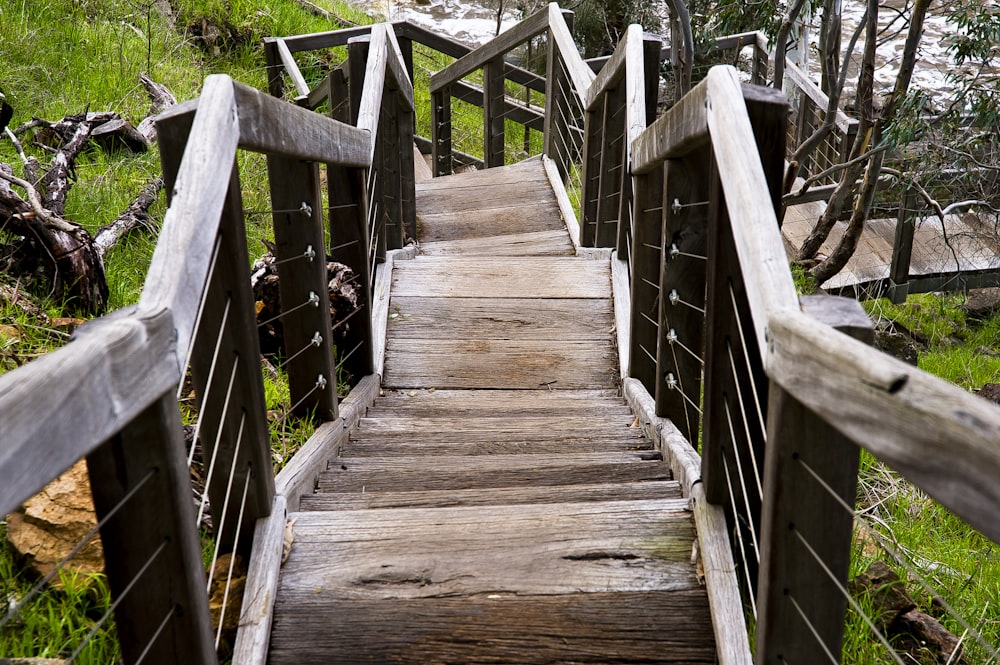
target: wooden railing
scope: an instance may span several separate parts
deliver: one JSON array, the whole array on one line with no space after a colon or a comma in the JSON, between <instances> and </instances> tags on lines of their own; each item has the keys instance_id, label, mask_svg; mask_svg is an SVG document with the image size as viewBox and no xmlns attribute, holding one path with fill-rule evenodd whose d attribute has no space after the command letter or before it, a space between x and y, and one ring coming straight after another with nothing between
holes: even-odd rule
<instances>
[{"instance_id":1,"label":"wooden railing","mask_svg":"<svg viewBox=\"0 0 1000 665\"><path fill-rule=\"evenodd\" d=\"M831 297L797 298L778 226L787 106L773 91L741 87L736 70L719 66L680 103L650 126L632 146L634 204L630 378L655 397L656 416L670 419L690 441L702 443L701 483L706 501L726 508L746 604L756 621L756 663L815 662L818 655L839 662L844 624L859 449L868 450L995 542L1000 538L1000 522L995 513L1000 493L992 479L1000 472L1000 452L994 443L1000 430L1000 410L981 399L870 348L872 326L855 301Z\"/></svg>"},{"instance_id":2,"label":"wooden railing","mask_svg":"<svg viewBox=\"0 0 1000 665\"><path fill-rule=\"evenodd\" d=\"M217 567L223 554L252 555L252 580L277 574L286 506L294 507L337 442L379 385L377 377L364 378L343 409L338 408L336 369L348 363L357 377L373 374L381 344L374 341L371 287L376 262L414 230L412 165L398 158L399 146L412 143L412 88L391 30L378 26L371 31L363 89L357 90L356 127L291 105L218 76L207 78L201 98L175 107L158 119L160 151L170 202L139 304L85 325L65 347L0 378L0 408L4 429L0 460L0 512L7 513L77 461L86 456L124 663L215 663L226 614L240 616L228 592L236 557ZM279 273L284 352L280 369L287 373L291 404L282 418L300 414L326 423L276 479L273 472L254 299L249 286L246 215L268 213L273 222L275 264ZM324 223L329 222L333 256L356 271L356 308L335 322L330 317ZM239 149L267 154L270 210L245 212L236 157ZM270 599L251 586L244 604L244 624L267 631ZM203 512L211 515L212 564L206 586L198 528ZM207 489L192 508L189 464L200 450ZM195 413L194 439L186 449L178 400L182 396ZM221 585L225 591L214 631L206 589ZM257 634L251 629L237 646L236 663L256 649ZM330 206L320 192L320 164L326 165ZM338 364L332 332L343 329Z\"/></svg>"}]
</instances>

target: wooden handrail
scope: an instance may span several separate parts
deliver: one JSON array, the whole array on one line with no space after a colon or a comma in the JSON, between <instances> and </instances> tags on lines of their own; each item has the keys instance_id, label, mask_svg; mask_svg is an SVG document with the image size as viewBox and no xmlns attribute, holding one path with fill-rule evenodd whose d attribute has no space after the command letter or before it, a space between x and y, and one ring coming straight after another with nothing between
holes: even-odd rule
<instances>
[{"instance_id":1,"label":"wooden handrail","mask_svg":"<svg viewBox=\"0 0 1000 665\"><path fill-rule=\"evenodd\" d=\"M785 69L785 78L804 94L809 97L816 106L825 112L829 104L829 97L810 79L808 75L792 62L786 60ZM846 134L856 131L857 120L846 115L842 110L838 108L835 117L835 125L840 132Z\"/></svg>"},{"instance_id":2,"label":"wooden handrail","mask_svg":"<svg viewBox=\"0 0 1000 665\"><path fill-rule=\"evenodd\" d=\"M586 108L589 88L597 76L584 62L581 57L564 18L562 11L556 3L550 3L549 8L549 18L550 36L562 59L571 83L574 94L578 97L581 107Z\"/></svg>"},{"instance_id":3,"label":"wooden handrail","mask_svg":"<svg viewBox=\"0 0 1000 665\"><path fill-rule=\"evenodd\" d=\"M501 34L481 47L460 58L450 65L432 76L430 82L430 90L432 94L441 90L452 82L460 79L482 67L491 61L546 31L549 27L552 8L557 6L553 3L525 19L509 30Z\"/></svg>"},{"instance_id":4,"label":"wooden handrail","mask_svg":"<svg viewBox=\"0 0 1000 665\"><path fill-rule=\"evenodd\" d=\"M872 453L994 542L1000 542L1000 522L995 508L1000 504L1000 447L1000 408L949 383L835 331L796 310L773 313L769 326L768 370L770 377L858 446Z\"/></svg>"}]
</instances>

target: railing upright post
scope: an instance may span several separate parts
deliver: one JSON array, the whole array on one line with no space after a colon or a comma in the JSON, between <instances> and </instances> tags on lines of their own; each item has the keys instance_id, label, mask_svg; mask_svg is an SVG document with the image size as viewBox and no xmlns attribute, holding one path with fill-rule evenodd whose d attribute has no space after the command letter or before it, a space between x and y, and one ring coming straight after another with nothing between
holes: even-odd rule
<instances>
[{"instance_id":1,"label":"railing upright post","mask_svg":"<svg viewBox=\"0 0 1000 665\"><path fill-rule=\"evenodd\" d=\"M412 148L400 145L398 91L386 85L383 95L383 105L380 113L379 130L379 140L381 144L378 151L379 176L382 182L379 186L384 214L385 226L384 232L387 250L398 249L403 246L405 231L402 215L401 155L408 151L412 155Z\"/></svg>"},{"instance_id":2,"label":"railing upright post","mask_svg":"<svg viewBox=\"0 0 1000 665\"><path fill-rule=\"evenodd\" d=\"M401 222L409 238L416 240L417 235L416 218L414 154L415 113L404 104L400 103L399 108L399 119L398 130L400 134L401 177L400 186L401 208Z\"/></svg>"},{"instance_id":3,"label":"railing upright post","mask_svg":"<svg viewBox=\"0 0 1000 665\"><path fill-rule=\"evenodd\" d=\"M432 94L432 151L433 173L434 177L452 174L452 154L451 97L450 86L446 86Z\"/></svg>"},{"instance_id":4,"label":"railing upright post","mask_svg":"<svg viewBox=\"0 0 1000 665\"><path fill-rule=\"evenodd\" d=\"M915 229L915 215L918 201L916 191L911 187L905 186L897 219L891 261L889 279L889 297L893 303L900 303L905 302L908 292L909 273Z\"/></svg>"},{"instance_id":5,"label":"railing upright post","mask_svg":"<svg viewBox=\"0 0 1000 665\"><path fill-rule=\"evenodd\" d=\"M229 482L228 474L218 473L206 480L216 537L223 550L249 555L255 519L269 515L274 492L274 485L264 391L259 368L260 347L253 298L246 279L246 269L249 264L244 213L238 171L234 164L220 223L220 234L211 283L206 286L198 338L192 340L190 366L195 392L199 402L199 435L206 458L215 457L217 469L236 469L232 481L235 487L249 482L243 521L233 519L240 511L230 511L225 521L221 519ZM189 131L191 118L175 117L158 123L162 169L168 188L172 189Z\"/></svg>"},{"instance_id":6,"label":"railing upright post","mask_svg":"<svg viewBox=\"0 0 1000 665\"><path fill-rule=\"evenodd\" d=\"M661 164L651 171L634 177L634 190L633 235L629 252L631 309L630 320L629 376L641 381L651 395L655 394L657 380L656 353L659 334L658 319L661 306L658 287L663 263L661 247L664 229L663 199L664 183L664 168Z\"/></svg>"},{"instance_id":7,"label":"railing upright post","mask_svg":"<svg viewBox=\"0 0 1000 665\"><path fill-rule=\"evenodd\" d=\"M334 420L337 416L337 388L334 360L329 302L327 268L324 254L323 213L318 164L275 156L267 158L275 242L275 258L279 261L278 268L284 342L291 402L294 414L303 416L313 411L320 420ZM317 254L311 261L302 258L310 247Z\"/></svg>"},{"instance_id":8,"label":"railing upright post","mask_svg":"<svg viewBox=\"0 0 1000 665\"><path fill-rule=\"evenodd\" d=\"M184 441L175 394L171 391L131 422L123 431L89 455L87 461L96 515L101 520L114 508L119 509L101 528L108 582L113 598L120 602L115 611L122 661L127 665L138 663L149 645L142 662L158 665L181 663L213 665L217 663L200 546L191 496L190 476L184 455ZM126 594L125 588L136 579L139 585ZM239 606L229 610L238 614Z\"/></svg>"},{"instance_id":9,"label":"railing upright post","mask_svg":"<svg viewBox=\"0 0 1000 665\"><path fill-rule=\"evenodd\" d=\"M491 168L505 165L505 126L504 113L505 91L504 85L505 79L505 63L503 57L499 56L485 64L483 68L483 102L484 142L483 151L485 168Z\"/></svg>"},{"instance_id":10,"label":"railing upright post","mask_svg":"<svg viewBox=\"0 0 1000 665\"><path fill-rule=\"evenodd\" d=\"M709 178L711 156L708 148L702 148L681 159L674 159L666 161L664 192L661 203L664 217L661 248L662 264L660 282L659 341L656 351L656 381L654 392L657 415L670 418L692 443L699 441L700 401L703 365L705 288L707 264Z\"/></svg>"},{"instance_id":11,"label":"railing upright post","mask_svg":"<svg viewBox=\"0 0 1000 665\"><path fill-rule=\"evenodd\" d=\"M585 124L582 185L580 208L581 244L586 247L596 247L596 234L598 222L599 194L601 171L600 166L603 152L604 118L602 102L600 111L585 111ZM624 258L620 253L618 258Z\"/></svg>"},{"instance_id":12,"label":"railing upright post","mask_svg":"<svg viewBox=\"0 0 1000 665\"><path fill-rule=\"evenodd\" d=\"M330 207L328 220L332 259L351 267L357 276L355 284L358 313L335 331L345 351L358 350L343 361L343 369L354 377L362 377L374 373L374 353L371 306L372 302L371 289L372 284L369 239L367 185L365 169L327 164L328 199ZM334 119L350 122L350 95L345 78L342 74L331 78L331 114Z\"/></svg>"},{"instance_id":13,"label":"railing upright post","mask_svg":"<svg viewBox=\"0 0 1000 665\"><path fill-rule=\"evenodd\" d=\"M283 97L283 80L282 76L283 68L277 46L277 41L273 38L264 40L264 51L268 81L268 86L269 94L279 98Z\"/></svg>"},{"instance_id":14,"label":"railing upright post","mask_svg":"<svg viewBox=\"0 0 1000 665\"><path fill-rule=\"evenodd\" d=\"M548 37L548 50L546 80L547 84L545 104L543 152L555 162L561 176L565 180L568 174L567 165L567 157L564 153L562 135L566 130L561 111L562 103L562 96L561 91L565 88L565 84L559 51L550 30Z\"/></svg>"},{"instance_id":15,"label":"railing upright post","mask_svg":"<svg viewBox=\"0 0 1000 665\"><path fill-rule=\"evenodd\" d=\"M350 98L350 113L351 123L357 126L365 80L371 37L366 35L352 38L348 42L348 78Z\"/></svg>"},{"instance_id":16,"label":"railing upright post","mask_svg":"<svg viewBox=\"0 0 1000 665\"><path fill-rule=\"evenodd\" d=\"M625 139L626 100L624 80L605 95L602 140L596 235L596 247L613 247L617 245L618 224L625 167L627 163L627 145Z\"/></svg>"},{"instance_id":17,"label":"railing upright post","mask_svg":"<svg viewBox=\"0 0 1000 665\"><path fill-rule=\"evenodd\" d=\"M813 661L822 648L840 658L847 599L837 586L847 587L854 516L842 504L853 507L856 494L859 448L776 383L772 382L768 402L767 436L761 533L761 553L755 661L758 665ZM823 296L802 298L804 312L857 339L870 343L875 339L872 324L859 304L852 299Z\"/></svg>"}]
</instances>

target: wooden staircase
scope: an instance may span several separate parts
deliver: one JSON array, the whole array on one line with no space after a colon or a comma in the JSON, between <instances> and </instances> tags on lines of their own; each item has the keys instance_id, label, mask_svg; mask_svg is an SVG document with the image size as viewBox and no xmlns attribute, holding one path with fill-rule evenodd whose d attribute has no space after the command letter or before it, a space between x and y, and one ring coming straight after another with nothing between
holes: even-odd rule
<instances>
[{"instance_id":1,"label":"wooden staircase","mask_svg":"<svg viewBox=\"0 0 1000 665\"><path fill-rule=\"evenodd\" d=\"M396 264L392 289L383 393L319 482L318 493L302 497L301 512L291 515L293 542L282 570L271 641L270 663L565 663L716 662L707 598L693 558L694 524L677 482L618 393L608 261L575 257L540 160L417 185L424 256Z\"/></svg>"}]
</instances>

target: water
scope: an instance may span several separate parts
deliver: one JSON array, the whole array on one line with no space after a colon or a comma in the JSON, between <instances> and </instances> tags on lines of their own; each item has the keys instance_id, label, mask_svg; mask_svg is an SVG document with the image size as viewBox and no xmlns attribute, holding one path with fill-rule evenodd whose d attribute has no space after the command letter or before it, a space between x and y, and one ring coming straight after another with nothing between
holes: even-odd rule
<instances>
[{"instance_id":1,"label":"water","mask_svg":"<svg viewBox=\"0 0 1000 665\"><path fill-rule=\"evenodd\" d=\"M497 21L497 10L489 5L497 2L465 2L461 0L353 0L354 4L373 14L384 16L391 20L408 20L423 27L433 29L469 46L475 47L487 42L496 35ZM521 19L509 11L505 11L501 17L501 31L507 30Z\"/></svg>"}]
</instances>

